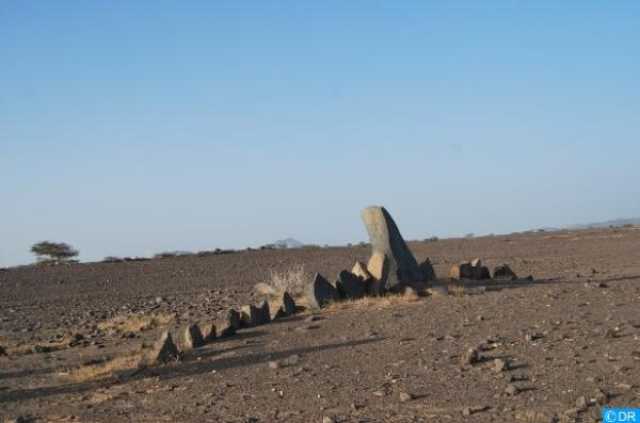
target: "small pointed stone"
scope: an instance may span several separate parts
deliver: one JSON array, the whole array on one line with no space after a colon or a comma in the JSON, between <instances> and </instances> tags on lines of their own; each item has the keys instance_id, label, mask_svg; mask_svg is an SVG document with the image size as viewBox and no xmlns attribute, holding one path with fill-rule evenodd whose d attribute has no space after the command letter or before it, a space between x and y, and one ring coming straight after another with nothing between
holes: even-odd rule
<instances>
[{"instance_id":1,"label":"small pointed stone","mask_svg":"<svg viewBox=\"0 0 640 423\"><path fill-rule=\"evenodd\" d=\"M159 363L166 363L178 360L180 353L178 349L173 340L169 331L164 331L158 341L154 345L149 358L152 364Z\"/></svg>"},{"instance_id":2,"label":"small pointed stone","mask_svg":"<svg viewBox=\"0 0 640 423\"><path fill-rule=\"evenodd\" d=\"M183 333L184 347L188 349L198 348L205 345L204 337L200 328L197 324L189 324L185 329Z\"/></svg>"}]
</instances>

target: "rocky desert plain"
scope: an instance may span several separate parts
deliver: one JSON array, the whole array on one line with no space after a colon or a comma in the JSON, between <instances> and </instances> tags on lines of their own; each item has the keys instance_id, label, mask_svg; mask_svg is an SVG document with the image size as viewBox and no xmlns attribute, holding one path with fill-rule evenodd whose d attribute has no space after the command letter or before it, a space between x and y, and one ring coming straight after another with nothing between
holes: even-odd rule
<instances>
[{"instance_id":1,"label":"rocky desert plain","mask_svg":"<svg viewBox=\"0 0 640 423\"><path fill-rule=\"evenodd\" d=\"M601 421L602 406L640 406L640 227L628 226L619 228L523 232L507 235L404 242L385 209L363 214L372 244L344 247L248 250L139 260L19 267L0 269L0 419L9 422L439 422L477 422L536 423ZM290 294L298 305L281 306L282 291L267 295L255 286L289 275L302 280L302 291ZM516 275L495 275L495 269L506 264Z\"/></svg>"}]
</instances>

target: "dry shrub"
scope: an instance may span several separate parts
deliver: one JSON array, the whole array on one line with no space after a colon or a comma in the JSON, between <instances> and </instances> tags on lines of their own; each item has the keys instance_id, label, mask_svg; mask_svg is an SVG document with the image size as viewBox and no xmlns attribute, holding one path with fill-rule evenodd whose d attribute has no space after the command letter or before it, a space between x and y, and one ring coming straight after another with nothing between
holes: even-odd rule
<instances>
[{"instance_id":1,"label":"dry shrub","mask_svg":"<svg viewBox=\"0 0 640 423\"><path fill-rule=\"evenodd\" d=\"M420 297L413 290L406 294L388 294L384 296L376 297L364 297L359 299L333 302L329 304L323 309L330 312L353 309L369 309L373 308L382 309L402 305L414 303L420 300Z\"/></svg>"},{"instance_id":2,"label":"dry shrub","mask_svg":"<svg viewBox=\"0 0 640 423\"><path fill-rule=\"evenodd\" d=\"M174 318L174 316L170 314L156 314L154 315L124 315L115 317L102 322L98 323L98 328L103 331L130 332L138 332L168 325Z\"/></svg>"},{"instance_id":3,"label":"dry shrub","mask_svg":"<svg viewBox=\"0 0 640 423\"><path fill-rule=\"evenodd\" d=\"M123 356L119 356L105 362L96 364L83 366L70 371L67 376L72 380L76 382L83 382L87 381L107 378L113 376L118 373L138 369L142 365L143 359L143 353L139 351L135 351Z\"/></svg>"},{"instance_id":4,"label":"dry shrub","mask_svg":"<svg viewBox=\"0 0 640 423\"><path fill-rule=\"evenodd\" d=\"M269 280L265 283L259 283L254 287L259 294L267 296L273 299L280 299L286 290L293 298L297 300L303 297L306 284L307 284L311 277L305 271L304 265L299 265L281 272L271 270Z\"/></svg>"}]
</instances>

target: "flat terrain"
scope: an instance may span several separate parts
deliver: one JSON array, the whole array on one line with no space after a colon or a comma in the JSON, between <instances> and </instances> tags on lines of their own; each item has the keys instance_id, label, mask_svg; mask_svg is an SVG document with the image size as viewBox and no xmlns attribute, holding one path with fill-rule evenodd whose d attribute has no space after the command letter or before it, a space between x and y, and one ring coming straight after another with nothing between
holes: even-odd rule
<instances>
[{"instance_id":1,"label":"flat terrain","mask_svg":"<svg viewBox=\"0 0 640 423\"><path fill-rule=\"evenodd\" d=\"M140 262L84 264L52 267L25 267L0 271L0 343L10 354L0 358L0 418L42 421L113 422L117 421L260 422L321 422L324 417L340 422L551 422L554 414L568 422L598 421L600 404L640 407L640 229L620 228L444 240L409 244L419 262L430 256L439 277L445 277L452 264L479 256L490 267L507 262L520 276L533 275L536 282L491 287L479 295L432 296L416 299L373 300L333 307L310 319L307 313L240 332L235 337L217 341L187 353L182 362L138 371L114 371L104 377L82 377L81 369L137 351L158 337L159 326L141 330L111 323L143 316L171 316L174 330L194 321L209 322L229 308L258 301L252 285L267 280L271 270L282 271L302 264L310 274L318 271L332 280L340 270L351 269L355 260L367 260L370 251L365 247L240 252L226 255L177 257ZM460 364L468 348L476 348L481 354L476 364ZM508 362L507 368L495 370L495 358Z\"/></svg>"}]
</instances>

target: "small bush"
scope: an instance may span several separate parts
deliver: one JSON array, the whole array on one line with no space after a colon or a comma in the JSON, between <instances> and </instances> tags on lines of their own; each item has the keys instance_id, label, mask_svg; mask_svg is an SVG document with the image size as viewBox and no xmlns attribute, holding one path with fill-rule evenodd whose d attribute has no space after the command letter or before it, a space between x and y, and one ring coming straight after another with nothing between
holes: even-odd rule
<instances>
[{"instance_id":1,"label":"small bush","mask_svg":"<svg viewBox=\"0 0 640 423\"><path fill-rule=\"evenodd\" d=\"M436 242L440 240L439 239L437 236L433 236L428 238L427 238L423 240L423 242L428 243Z\"/></svg>"},{"instance_id":2,"label":"small bush","mask_svg":"<svg viewBox=\"0 0 640 423\"><path fill-rule=\"evenodd\" d=\"M307 274L303 265L299 265L283 272L271 271L269 280L265 283L260 283L255 286L256 291L260 294L275 298L281 297L284 292L287 292L295 298L299 298L303 296L305 287L308 280L310 280L310 275Z\"/></svg>"}]
</instances>

